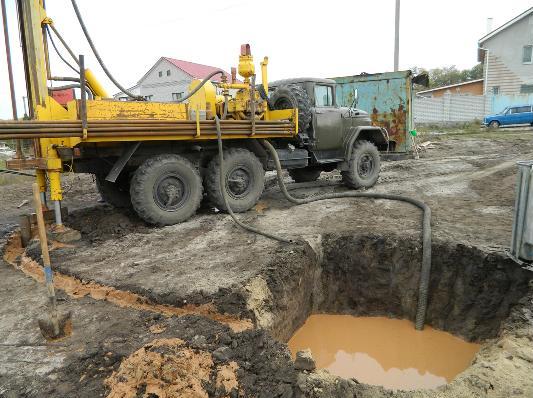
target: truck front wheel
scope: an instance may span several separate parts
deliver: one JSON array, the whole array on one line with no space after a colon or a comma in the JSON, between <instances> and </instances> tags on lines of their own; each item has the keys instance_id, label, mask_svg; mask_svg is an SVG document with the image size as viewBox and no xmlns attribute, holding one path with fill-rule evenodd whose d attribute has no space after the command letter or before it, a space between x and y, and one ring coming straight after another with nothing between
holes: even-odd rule
<instances>
[{"instance_id":1,"label":"truck front wheel","mask_svg":"<svg viewBox=\"0 0 533 398\"><path fill-rule=\"evenodd\" d=\"M139 216L148 223L161 226L175 224L186 220L194 214L200 205L202 197L202 184L199 172L191 162L182 156L171 154L155 156L146 160L135 172L132 179L130 188L131 200L134 209Z\"/></svg>"},{"instance_id":2,"label":"truck front wheel","mask_svg":"<svg viewBox=\"0 0 533 398\"><path fill-rule=\"evenodd\" d=\"M377 147L372 143L366 140L356 141L351 156L348 162L348 170L342 172L342 177L345 184L353 188L370 188L377 182L380 171L380 156Z\"/></svg>"},{"instance_id":3,"label":"truck front wheel","mask_svg":"<svg viewBox=\"0 0 533 398\"><path fill-rule=\"evenodd\" d=\"M228 203L232 210L237 213L246 211L253 207L258 201L264 190L264 178L265 172L261 163L257 157L247 149L239 148L231 148L224 151L224 176L225 186L221 188L220 181L220 163L218 154L209 164L205 180L207 195L210 202L217 208L224 211L227 211L224 201L222 188L226 191Z\"/></svg>"}]
</instances>

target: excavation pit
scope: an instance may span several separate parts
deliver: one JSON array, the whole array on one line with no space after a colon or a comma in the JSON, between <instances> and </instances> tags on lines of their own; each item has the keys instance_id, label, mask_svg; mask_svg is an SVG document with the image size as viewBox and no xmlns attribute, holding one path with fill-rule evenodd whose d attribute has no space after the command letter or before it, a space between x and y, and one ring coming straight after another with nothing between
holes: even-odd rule
<instances>
[{"instance_id":1,"label":"excavation pit","mask_svg":"<svg viewBox=\"0 0 533 398\"><path fill-rule=\"evenodd\" d=\"M432 389L451 382L455 376L467 368L479 349L479 344L466 342L448 333L436 330L428 326L422 331L416 331L412 322L382 317L356 317L345 315L316 314L309 317L304 324L291 338L288 344L294 358L298 351L310 348L318 369L326 369L332 374L346 378L354 378L363 383L373 385L380 385L393 390L405 390Z\"/></svg>"},{"instance_id":2,"label":"excavation pit","mask_svg":"<svg viewBox=\"0 0 533 398\"><path fill-rule=\"evenodd\" d=\"M328 373L320 369L310 372L300 372L292 362L287 343L312 314L345 315L351 317L382 317L391 322L406 320L412 331L417 306L422 250L417 230L402 237L395 234L359 234L344 232L305 236L305 242L288 246L260 238L252 245L243 239L249 235L237 233L222 236L217 248L222 254L216 264L204 260L210 252L201 251L192 243L188 246L169 246L168 242L141 234L110 238L97 246L83 240L76 249L61 247L52 251L54 265L68 285L65 292L75 301L85 289L98 288L102 294L87 294L96 301L107 301L127 311L150 312L147 327L145 344L156 336L184 339L186 346L202 348L212 353L230 352L226 360L235 359L240 369L236 374L246 397L262 389L292 390L296 397L406 397L414 387L420 397L484 396L474 394L494 388L505 393L494 396L528 396L533 390L533 383L522 382L533 369L529 345L532 338L531 313L526 313L532 296L529 284L530 275L501 253L439 240L434 240L426 326L481 345L479 352L450 374L429 370L432 375L415 385L379 383L357 375ZM36 266L39 256L28 249L17 267L33 276L29 261ZM207 272L204 267L226 273L224 278L212 279L210 284L195 285ZM125 260L137 239L146 242L134 265ZM212 320L211 326L198 328L182 319L188 314ZM205 235L223 229L216 224L189 225L193 232L199 230ZM439 354L428 356L431 367L444 366L446 361ZM190 261L185 264L172 256L185 250ZM196 343L212 333L214 340L210 347ZM83 326L76 326L74 337L85 339ZM250 327L238 329L230 327L235 323L245 322ZM129 355L139 346L133 343L125 354ZM514 387L518 382L523 384L519 394ZM174 322L182 322L178 330L172 326ZM261 377L262 386L257 385L256 377ZM132 296L135 300L115 300Z\"/></svg>"},{"instance_id":3,"label":"excavation pit","mask_svg":"<svg viewBox=\"0 0 533 398\"><path fill-rule=\"evenodd\" d=\"M467 385L478 383L480 370L489 366L494 368L494 374L486 378L487 388L491 388L492 378L505 380L504 365L498 362L503 357L513 358L502 350L503 341L519 339L520 334L531 335L530 318L522 316L530 293L530 275L503 254L443 241L433 242L432 265L425 332L416 332L413 324L416 314L422 251L420 243L416 238L392 236L335 234L326 234L311 242L317 259L302 266L289 282L284 275L268 275L266 279L275 299L270 303L272 322L270 331L279 340L287 343L293 356L298 349L310 348L317 363L317 370L300 379L302 389L326 385L334 390L339 382L326 379L320 368L346 381L357 380L351 388L356 392L366 391L363 397L379 396L378 391L392 390L393 396L404 396L402 391L421 390L431 396L432 391L453 391L450 396L461 396L469 391ZM528 361L531 354L520 354ZM362 374L352 371L363 368Z\"/></svg>"}]
</instances>

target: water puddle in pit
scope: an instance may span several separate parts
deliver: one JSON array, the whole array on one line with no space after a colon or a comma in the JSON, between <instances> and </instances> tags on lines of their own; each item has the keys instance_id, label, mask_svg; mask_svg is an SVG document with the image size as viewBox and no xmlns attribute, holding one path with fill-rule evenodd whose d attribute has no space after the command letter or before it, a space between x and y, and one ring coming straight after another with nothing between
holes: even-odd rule
<instances>
[{"instance_id":1,"label":"water puddle in pit","mask_svg":"<svg viewBox=\"0 0 533 398\"><path fill-rule=\"evenodd\" d=\"M354 378L363 383L383 386L390 389L412 390L434 388L451 382L454 377L468 367L472 359L479 349L479 344L469 343L448 333L436 330L428 326L422 331L415 331L413 323L406 320L391 319L383 317L356 317L348 315L326 315L321 314L310 316L305 323L293 336L288 343L293 358L297 351L310 347L318 369L327 369L330 373L346 378Z\"/></svg>"}]
</instances>

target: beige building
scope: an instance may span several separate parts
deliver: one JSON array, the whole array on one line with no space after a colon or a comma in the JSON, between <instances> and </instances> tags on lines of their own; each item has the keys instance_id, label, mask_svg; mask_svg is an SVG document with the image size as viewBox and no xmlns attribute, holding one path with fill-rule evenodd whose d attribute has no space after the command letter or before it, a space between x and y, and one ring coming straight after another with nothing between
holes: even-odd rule
<instances>
[{"instance_id":1,"label":"beige building","mask_svg":"<svg viewBox=\"0 0 533 398\"><path fill-rule=\"evenodd\" d=\"M490 32L478 41L478 60L484 63L485 82L484 93L497 95L501 94L505 95L528 94L533 93L533 7L532 7L503 25Z\"/></svg>"}]
</instances>

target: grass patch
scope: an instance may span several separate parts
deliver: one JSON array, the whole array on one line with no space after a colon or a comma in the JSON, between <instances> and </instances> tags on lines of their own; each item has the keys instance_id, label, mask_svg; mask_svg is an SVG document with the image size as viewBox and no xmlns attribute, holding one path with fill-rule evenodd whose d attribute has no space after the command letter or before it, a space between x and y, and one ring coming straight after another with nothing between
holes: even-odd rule
<instances>
[{"instance_id":1,"label":"grass patch","mask_svg":"<svg viewBox=\"0 0 533 398\"><path fill-rule=\"evenodd\" d=\"M483 127L476 123L470 123L453 126L434 126L428 125L417 128L418 134L421 140L441 141L448 138L461 139L488 139L492 140L497 139L524 139L531 140L533 136L533 129L529 127L516 127L492 129Z\"/></svg>"}]
</instances>

